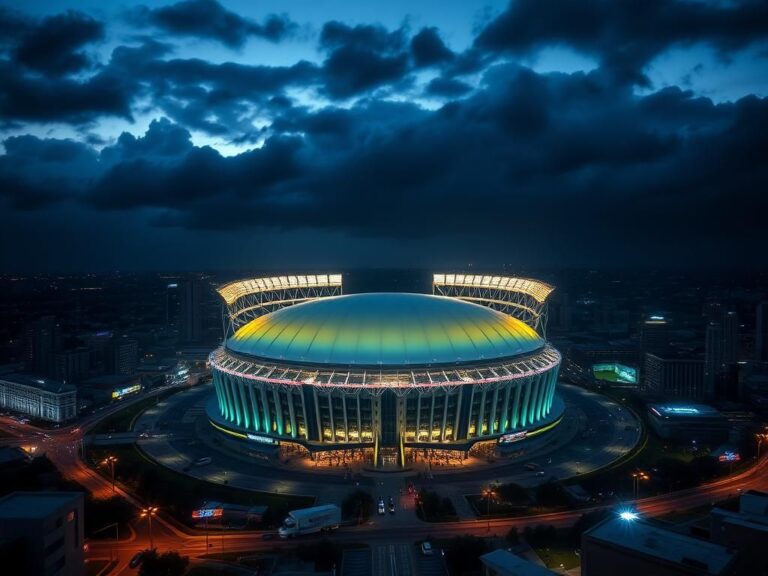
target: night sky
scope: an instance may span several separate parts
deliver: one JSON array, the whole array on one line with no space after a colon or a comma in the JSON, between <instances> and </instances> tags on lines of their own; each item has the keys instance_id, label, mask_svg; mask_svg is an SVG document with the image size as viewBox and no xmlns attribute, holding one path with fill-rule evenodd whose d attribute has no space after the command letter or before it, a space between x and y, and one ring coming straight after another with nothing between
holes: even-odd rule
<instances>
[{"instance_id":1,"label":"night sky","mask_svg":"<svg viewBox=\"0 0 768 576\"><path fill-rule=\"evenodd\" d=\"M433 269L510 266L699 267L765 266L768 255L768 1L556 0L469 1L196 0L136 3L93 0L0 2L0 272L274 268L299 269L422 266Z\"/></svg>"}]
</instances>

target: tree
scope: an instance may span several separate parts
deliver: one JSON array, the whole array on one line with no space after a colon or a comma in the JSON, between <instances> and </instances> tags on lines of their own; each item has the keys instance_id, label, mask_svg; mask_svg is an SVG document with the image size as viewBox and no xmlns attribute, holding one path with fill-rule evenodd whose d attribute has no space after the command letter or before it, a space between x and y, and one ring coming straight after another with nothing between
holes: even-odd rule
<instances>
[{"instance_id":1,"label":"tree","mask_svg":"<svg viewBox=\"0 0 768 576\"><path fill-rule=\"evenodd\" d=\"M140 576L183 576L189 563L189 558L180 556L178 552L172 551L158 555L157 550L149 550L144 553L141 566L139 573Z\"/></svg>"}]
</instances>

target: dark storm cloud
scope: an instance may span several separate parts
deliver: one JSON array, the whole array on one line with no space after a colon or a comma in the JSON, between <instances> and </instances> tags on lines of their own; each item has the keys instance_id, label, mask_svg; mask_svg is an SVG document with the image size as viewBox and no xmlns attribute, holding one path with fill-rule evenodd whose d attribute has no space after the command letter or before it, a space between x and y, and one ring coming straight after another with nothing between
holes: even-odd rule
<instances>
[{"instance_id":1,"label":"dark storm cloud","mask_svg":"<svg viewBox=\"0 0 768 576\"><path fill-rule=\"evenodd\" d=\"M526 246L532 243L549 250L598 249L610 238L643 243L647 252L674 250L702 262L696 246L703 237L724 243L758 237L761 216L768 207L762 191L768 187L768 170L759 151L768 148L768 100L753 97L718 105L678 89L668 89L642 97L598 74L537 74L529 69L506 65L489 70L476 94L431 113L409 103L364 102L348 109L328 108L314 112L294 107L285 108L271 130L303 135L270 137L261 148L228 158L210 148L193 146L187 130L166 120L155 122L141 139L125 135L95 158L77 150L45 144L48 158L79 157L86 163L78 172L91 175L75 183L63 178L61 189L72 191L72 200L99 210L130 212L150 208L163 211L151 221L157 226L197 229L321 229L361 236L409 238L437 237L452 229L487 241ZM20 150L33 154L34 141L12 144L10 160L0 165L2 177L22 191L11 198L16 206L31 207L60 199L28 176L30 171L19 166ZM39 176L47 171L41 160L34 171Z\"/></svg>"},{"instance_id":2,"label":"dark storm cloud","mask_svg":"<svg viewBox=\"0 0 768 576\"><path fill-rule=\"evenodd\" d=\"M18 66L0 59L0 118L7 122L23 120L32 121L56 121L78 123L88 122L102 116L118 116L130 119L134 85L129 77L114 76L107 71L103 71L83 81L73 79L27 75Z\"/></svg>"},{"instance_id":3,"label":"dark storm cloud","mask_svg":"<svg viewBox=\"0 0 768 576\"><path fill-rule=\"evenodd\" d=\"M671 47L706 41L725 52L743 47L757 40L764 40L768 34L768 3L756 0L716 3L658 0L633 0L617 2L610 0L587 0L580 2L561 2L557 0L514 0L506 10L483 29L475 41L477 48L521 54L551 45L566 45L599 58L605 69L621 80L644 83L643 68L653 58Z\"/></svg>"},{"instance_id":4,"label":"dark storm cloud","mask_svg":"<svg viewBox=\"0 0 768 576\"><path fill-rule=\"evenodd\" d=\"M93 42L102 39L104 35L104 24L80 12L69 11L62 14L45 18L36 25L28 28L20 37L20 41L14 52L14 57L17 62L32 69L53 74L60 74L76 72L91 65L91 58L80 49Z\"/></svg>"},{"instance_id":5,"label":"dark storm cloud","mask_svg":"<svg viewBox=\"0 0 768 576\"><path fill-rule=\"evenodd\" d=\"M437 29L433 27L424 28L411 39L411 48L416 66L420 67L429 66L452 60L455 56L451 50L445 45L441 38Z\"/></svg>"},{"instance_id":6,"label":"dark storm cloud","mask_svg":"<svg viewBox=\"0 0 768 576\"><path fill-rule=\"evenodd\" d=\"M381 26L363 25L352 27L333 21L325 24L320 35L320 47L329 53L323 64L322 71L325 91L333 98L346 98L372 89L385 84L396 82L404 78L409 70L409 56L405 48L406 33L403 28L390 32Z\"/></svg>"},{"instance_id":7,"label":"dark storm cloud","mask_svg":"<svg viewBox=\"0 0 768 576\"><path fill-rule=\"evenodd\" d=\"M250 36L257 36L273 42L278 42L295 31L299 27L285 15L269 15L260 23L242 17L226 9L215 0L184 0L177 3L154 9L143 6L131 12L130 19L139 24L152 25L172 34L215 40L234 48L241 47Z\"/></svg>"}]
</instances>

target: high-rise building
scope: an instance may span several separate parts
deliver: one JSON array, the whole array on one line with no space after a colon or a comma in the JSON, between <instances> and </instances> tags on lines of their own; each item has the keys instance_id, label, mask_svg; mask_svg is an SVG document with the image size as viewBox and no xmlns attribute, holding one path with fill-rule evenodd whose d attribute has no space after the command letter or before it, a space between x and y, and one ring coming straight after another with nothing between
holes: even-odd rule
<instances>
[{"instance_id":1,"label":"high-rise building","mask_svg":"<svg viewBox=\"0 0 768 576\"><path fill-rule=\"evenodd\" d=\"M649 393L664 398L675 398L691 400L698 400L708 398L704 385L704 363L701 359L680 357L672 355L646 354L644 364L643 377L644 385Z\"/></svg>"},{"instance_id":2,"label":"high-rise building","mask_svg":"<svg viewBox=\"0 0 768 576\"><path fill-rule=\"evenodd\" d=\"M757 307L755 345L755 358L757 361L768 362L768 301L761 301Z\"/></svg>"},{"instance_id":3,"label":"high-rise building","mask_svg":"<svg viewBox=\"0 0 768 576\"><path fill-rule=\"evenodd\" d=\"M1 561L3 574L24 574L70 576L80 576L84 574L84 495L80 492L14 492L0 499L0 540L12 543L3 549Z\"/></svg>"},{"instance_id":4,"label":"high-rise building","mask_svg":"<svg viewBox=\"0 0 768 576\"><path fill-rule=\"evenodd\" d=\"M179 283L179 300L180 308L179 315L180 341L188 344L211 343L218 341L222 335L220 305L216 299L216 295L211 284L205 278L192 278Z\"/></svg>"},{"instance_id":5,"label":"high-rise building","mask_svg":"<svg viewBox=\"0 0 768 576\"><path fill-rule=\"evenodd\" d=\"M654 354L664 353L669 345L669 325L667 320L663 316L657 315L651 315L642 322L640 339L641 353L645 354L649 353Z\"/></svg>"},{"instance_id":6,"label":"high-rise building","mask_svg":"<svg viewBox=\"0 0 768 576\"><path fill-rule=\"evenodd\" d=\"M90 349L81 347L57 353L55 357L55 379L63 382L72 384L81 382L89 377L90 365Z\"/></svg>"},{"instance_id":7,"label":"high-rise building","mask_svg":"<svg viewBox=\"0 0 768 576\"><path fill-rule=\"evenodd\" d=\"M37 374L51 377L55 376L55 354L59 351L61 344L61 336L60 327L55 317L51 316L44 316L31 323L27 328L27 369Z\"/></svg>"},{"instance_id":8,"label":"high-rise building","mask_svg":"<svg viewBox=\"0 0 768 576\"><path fill-rule=\"evenodd\" d=\"M705 330L705 372L704 376L706 392L709 398L718 395L724 395L724 391L731 388L733 383L728 381L733 373L732 367L737 363L739 355L739 331L738 316L735 311L722 308L715 309L711 304L706 310L706 316L709 320ZM715 314L716 310L720 314Z\"/></svg>"},{"instance_id":9,"label":"high-rise building","mask_svg":"<svg viewBox=\"0 0 768 576\"><path fill-rule=\"evenodd\" d=\"M131 375L135 373L138 365L138 342L133 339L125 337L118 337L113 339L110 345L110 354L109 361L110 373L118 375Z\"/></svg>"}]
</instances>

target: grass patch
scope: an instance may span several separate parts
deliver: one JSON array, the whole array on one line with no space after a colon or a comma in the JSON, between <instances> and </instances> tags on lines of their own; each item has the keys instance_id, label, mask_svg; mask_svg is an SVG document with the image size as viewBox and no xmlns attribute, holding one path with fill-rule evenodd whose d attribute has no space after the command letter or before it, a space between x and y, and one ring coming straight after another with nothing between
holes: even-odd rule
<instances>
[{"instance_id":1,"label":"grass patch","mask_svg":"<svg viewBox=\"0 0 768 576\"><path fill-rule=\"evenodd\" d=\"M106 468L96 465L108 455L114 455L119 459L115 467L115 479L146 502L156 505L182 523L192 525L191 513L206 501L219 501L250 506L265 505L269 507L262 524L263 527L274 526L281 522L289 510L311 506L316 498L309 496L298 496L246 490L200 480L174 471L149 459L134 445L113 445L88 448L87 461L103 475L107 477L109 473Z\"/></svg>"},{"instance_id":2,"label":"grass patch","mask_svg":"<svg viewBox=\"0 0 768 576\"><path fill-rule=\"evenodd\" d=\"M128 406L105 419L91 429L90 433L101 434L127 432L131 431L136 417L146 410L164 399L181 390L169 390L155 396L144 399Z\"/></svg>"}]
</instances>

